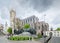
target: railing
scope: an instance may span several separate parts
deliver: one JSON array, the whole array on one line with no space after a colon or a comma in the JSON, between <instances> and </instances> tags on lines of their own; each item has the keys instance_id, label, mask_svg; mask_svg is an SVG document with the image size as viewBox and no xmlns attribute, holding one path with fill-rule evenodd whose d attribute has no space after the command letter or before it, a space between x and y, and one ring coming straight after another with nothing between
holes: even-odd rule
<instances>
[{"instance_id":1,"label":"railing","mask_svg":"<svg viewBox=\"0 0 60 43\"><path fill-rule=\"evenodd\" d=\"M52 32L50 32L50 36L46 41L45 39L44 43L48 43L49 41L52 37ZM46 38L45 36L44 38Z\"/></svg>"}]
</instances>

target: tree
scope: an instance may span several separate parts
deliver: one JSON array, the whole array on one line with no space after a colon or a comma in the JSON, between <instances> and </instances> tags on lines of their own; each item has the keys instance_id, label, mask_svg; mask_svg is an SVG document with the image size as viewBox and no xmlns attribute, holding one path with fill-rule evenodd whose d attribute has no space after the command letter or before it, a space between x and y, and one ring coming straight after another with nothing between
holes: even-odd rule
<instances>
[{"instance_id":1,"label":"tree","mask_svg":"<svg viewBox=\"0 0 60 43\"><path fill-rule=\"evenodd\" d=\"M60 31L60 28L57 28L56 31Z\"/></svg>"},{"instance_id":2,"label":"tree","mask_svg":"<svg viewBox=\"0 0 60 43\"><path fill-rule=\"evenodd\" d=\"M12 34L12 28L10 26L7 31L9 34Z\"/></svg>"},{"instance_id":3,"label":"tree","mask_svg":"<svg viewBox=\"0 0 60 43\"><path fill-rule=\"evenodd\" d=\"M26 29L30 28L30 24L25 24L24 27Z\"/></svg>"},{"instance_id":4,"label":"tree","mask_svg":"<svg viewBox=\"0 0 60 43\"><path fill-rule=\"evenodd\" d=\"M28 32L30 32L32 34L36 34L36 30L34 29L29 29Z\"/></svg>"},{"instance_id":5,"label":"tree","mask_svg":"<svg viewBox=\"0 0 60 43\"><path fill-rule=\"evenodd\" d=\"M37 36L39 37L37 38L42 38L42 36L39 32Z\"/></svg>"},{"instance_id":6,"label":"tree","mask_svg":"<svg viewBox=\"0 0 60 43\"><path fill-rule=\"evenodd\" d=\"M19 29L18 32L15 28L14 30L14 34L18 34L17 35L22 33L23 32L25 31L23 29Z\"/></svg>"}]
</instances>

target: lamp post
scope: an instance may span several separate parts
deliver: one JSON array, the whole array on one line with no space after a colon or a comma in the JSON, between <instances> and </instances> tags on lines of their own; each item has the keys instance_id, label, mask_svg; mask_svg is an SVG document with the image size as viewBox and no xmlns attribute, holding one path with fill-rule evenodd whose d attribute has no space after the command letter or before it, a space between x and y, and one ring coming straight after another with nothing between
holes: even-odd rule
<instances>
[{"instance_id":1,"label":"lamp post","mask_svg":"<svg viewBox=\"0 0 60 43\"><path fill-rule=\"evenodd\" d=\"M44 28L43 30L44 27L42 23L42 29L41 33L43 37L44 33L43 35ZM44 21L45 23L45 18L46 14L44 14Z\"/></svg>"},{"instance_id":2,"label":"lamp post","mask_svg":"<svg viewBox=\"0 0 60 43\"><path fill-rule=\"evenodd\" d=\"M46 14L44 14L44 21L45 23L45 18Z\"/></svg>"},{"instance_id":3,"label":"lamp post","mask_svg":"<svg viewBox=\"0 0 60 43\"><path fill-rule=\"evenodd\" d=\"M45 43L46 40L46 36L43 32L44 42ZM44 21L45 23L45 18L46 14L44 14ZM44 29L43 31L45 32ZM44 27L44 26L43 25L43 27Z\"/></svg>"}]
</instances>

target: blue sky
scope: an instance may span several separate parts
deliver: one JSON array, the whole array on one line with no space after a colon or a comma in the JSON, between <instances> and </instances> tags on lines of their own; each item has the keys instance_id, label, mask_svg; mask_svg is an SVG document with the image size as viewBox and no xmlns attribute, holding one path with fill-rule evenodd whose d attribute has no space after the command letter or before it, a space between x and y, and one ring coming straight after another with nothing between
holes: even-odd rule
<instances>
[{"instance_id":1,"label":"blue sky","mask_svg":"<svg viewBox=\"0 0 60 43\"><path fill-rule=\"evenodd\" d=\"M38 17L40 21L41 21L45 20L43 18L44 18L44 14L46 14L45 21L48 23L49 23L50 27L53 27L55 29L58 27L60 27L60 19L59 21L60 17L60 0L0 0L0 23L5 24L6 20L7 21L9 25L10 22L9 21L10 18L9 17L10 13L9 12L11 9L15 9L16 13L16 16L21 19L26 18L26 17L34 15Z\"/></svg>"}]
</instances>

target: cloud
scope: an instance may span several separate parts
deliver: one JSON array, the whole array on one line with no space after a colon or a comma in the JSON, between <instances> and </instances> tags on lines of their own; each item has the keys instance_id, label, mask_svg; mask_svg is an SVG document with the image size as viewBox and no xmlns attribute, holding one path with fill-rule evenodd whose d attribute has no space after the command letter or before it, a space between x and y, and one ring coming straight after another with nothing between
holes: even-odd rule
<instances>
[{"instance_id":1,"label":"cloud","mask_svg":"<svg viewBox=\"0 0 60 43\"><path fill-rule=\"evenodd\" d=\"M43 12L49 9L50 5L51 6L53 2L53 0L21 0L23 1L19 0L19 3L23 6L26 7L31 7L39 12ZM22 3L20 3L20 2L21 2Z\"/></svg>"},{"instance_id":2,"label":"cloud","mask_svg":"<svg viewBox=\"0 0 60 43\"><path fill-rule=\"evenodd\" d=\"M27 14L28 16L34 15L37 10L38 12L43 12L46 11L52 4L53 1L52 0L19 0L17 1L17 0L10 0L10 2L8 1L7 2L4 2L4 4L3 4L4 6L3 7L6 6L5 9L7 11L3 12L5 15L2 16L2 18L8 18L8 17L6 17L8 12L10 11L11 8L12 8L16 10L16 13L18 18L19 17L19 18L27 17ZM9 3L8 2L9 2ZM4 4L5 4L5 5ZM4 8L3 8L4 9ZM7 12L7 13L6 12ZM39 13L38 14L39 14Z\"/></svg>"},{"instance_id":3,"label":"cloud","mask_svg":"<svg viewBox=\"0 0 60 43\"><path fill-rule=\"evenodd\" d=\"M8 19L9 17L9 9L8 11L7 6L6 8L5 6L1 8L1 18L4 19Z\"/></svg>"},{"instance_id":4,"label":"cloud","mask_svg":"<svg viewBox=\"0 0 60 43\"><path fill-rule=\"evenodd\" d=\"M55 25L60 24L60 19L59 21L60 17L60 14L59 14L54 18L53 22Z\"/></svg>"},{"instance_id":5,"label":"cloud","mask_svg":"<svg viewBox=\"0 0 60 43\"><path fill-rule=\"evenodd\" d=\"M1 18L0 16L1 20L2 23L2 21L6 22L7 21L9 25L9 17L10 13L9 13L11 9L15 9L16 11L16 16L19 18L25 18L29 16L36 15L40 20L40 21L44 20L44 14L46 14L46 19L45 17L47 24L48 22L51 28L51 24L53 27L58 27L59 25L59 21L60 23L59 19L56 18L60 18L59 15L60 17L60 0L10 0L4 1L6 0L0 0L0 7L1 11L0 9L1 15L0 13Z\"/></svg>"}]
</instances>

